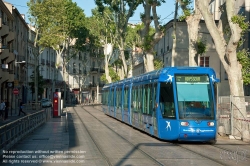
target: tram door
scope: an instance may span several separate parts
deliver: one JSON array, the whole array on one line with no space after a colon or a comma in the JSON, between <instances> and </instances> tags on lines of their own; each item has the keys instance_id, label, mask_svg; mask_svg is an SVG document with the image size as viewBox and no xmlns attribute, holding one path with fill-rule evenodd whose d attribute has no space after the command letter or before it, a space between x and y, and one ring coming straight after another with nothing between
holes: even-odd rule
<instances>
[{"instance_id":1,"label":"tram door","mask_svg":"<svg viewBox=\"0 0 250 166\"><path fill-rule=\"evenodd\" d=\"M170 139L178 137L179 130L178 123L176 116L176 110L175 106L174 101L173 84L164 82L165 83L160 83L159 100L160 112L158 118L159 116L159 135L161 138Z\"/></svg>"}]
</instances>

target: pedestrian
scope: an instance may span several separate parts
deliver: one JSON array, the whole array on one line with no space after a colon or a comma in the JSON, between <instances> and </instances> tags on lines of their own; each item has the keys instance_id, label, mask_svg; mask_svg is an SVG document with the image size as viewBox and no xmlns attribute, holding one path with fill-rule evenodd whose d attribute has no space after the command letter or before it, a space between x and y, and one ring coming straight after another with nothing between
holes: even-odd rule
<instances>
[{"instance_id":1,"label":"pedestrian","mask_svg":"<svg viewBox=\"0 0 250 166\"><path fill-rule=\"evenodd\" d=\"M8 119L8 115L9 107L9 101L8 103L7 99L5 99L5 119L4 117L5 120Z\"/></svg>"},{"instance_id":2,"label":"pedestrian","mask_svg":"<svg viewBox=\"0 0 250 166\"><path fill-rule=\"evenodd\" d=\"M5 103L3 99L0 105L0 115L4 121L4 115L5 107Z\"/></svg>"},{"instance_id":3,"label":"pedestrian","mask_svg":"<svg viewBox=\"0 0 250 166\"><path fill-rule=\"evenodd\" d=\"M20 116L21 112L25 115L27 114L23 111L23 103L21 99L20 103L19 107L20 105L19 111L19 115L17 116Z\"/></svg>"}]
</instances>

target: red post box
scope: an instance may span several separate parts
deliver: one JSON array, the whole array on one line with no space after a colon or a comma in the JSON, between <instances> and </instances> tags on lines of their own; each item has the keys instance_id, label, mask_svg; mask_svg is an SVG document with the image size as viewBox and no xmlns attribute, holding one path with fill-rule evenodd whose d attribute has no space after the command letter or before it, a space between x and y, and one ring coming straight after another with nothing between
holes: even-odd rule
<instances>
[{"instance_id":1,"label":"red post box","mask_svg":"<svg viewBox=\"0 0 250 166\"><path fill-rule=\"evenodd\" d=\"M61 116L61 103L60 105L61 97L61 92L54 92L53 97L53 117L57 117Z\"/></svg>"}]
</instances>

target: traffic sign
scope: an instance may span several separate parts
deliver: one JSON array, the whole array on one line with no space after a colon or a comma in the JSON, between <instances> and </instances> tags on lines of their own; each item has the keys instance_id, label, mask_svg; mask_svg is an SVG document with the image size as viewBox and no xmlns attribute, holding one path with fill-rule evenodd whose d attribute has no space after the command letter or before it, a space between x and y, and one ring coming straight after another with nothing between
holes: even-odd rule
<instances>
[{"instance_id":1,"label":"traffic sign","mask_svg":"<svg viewBox=\"0 0 250 166\"><path fill-rule=\"evenodd\" d=\"M19 90L16 88L13 89L13 94L16 95L20 94L19 93Z\"/></svg>"}]
</instances>

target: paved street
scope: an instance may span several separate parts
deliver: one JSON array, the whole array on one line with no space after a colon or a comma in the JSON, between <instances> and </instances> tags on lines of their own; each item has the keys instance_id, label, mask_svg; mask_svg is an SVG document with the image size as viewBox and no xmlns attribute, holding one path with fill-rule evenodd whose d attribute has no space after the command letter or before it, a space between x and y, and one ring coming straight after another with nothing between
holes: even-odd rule
<instances>
[{"instance_id":1,"label":"paved street","mask_svg":"<svg viewBox=\"0 0 250 166\"><path fill-rule=\"evenodd\" d=\"M76 107L68 107L67 122L66 121L66 115L59 118L52 118L18 143L12 149L5 153L4 161L1 165L6 166L10 165L19 166L26 165L33 166L50 166L59 165L94 166L113 165L117 166L124 165L136 165L134 166L143 165L176 165L174 166L183 165L187 166L196 165L232 165L246 166L249 160L250 145L238 140L231 140L226 137L219 137L216 146L205 144L181 144L162 141L152 137L106 115L101 111L99 106L78 106ZM236 156L228 156L228 154L236 154ZM7 158L11 156L15 158Z\"/></svg>"}]
</instances>

